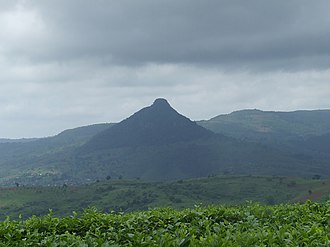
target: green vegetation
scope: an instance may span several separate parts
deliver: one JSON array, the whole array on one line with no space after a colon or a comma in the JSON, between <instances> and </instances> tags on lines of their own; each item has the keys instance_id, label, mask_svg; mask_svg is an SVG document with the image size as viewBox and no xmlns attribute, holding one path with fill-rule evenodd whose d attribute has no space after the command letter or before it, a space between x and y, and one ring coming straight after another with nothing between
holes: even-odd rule
<instances>
[{"instance_id":1,"label":"green vegetation","mask_svg":"<svg viewBox=\"0 0 330 247\"><path fill-rule=\"evenodd\" d=\"M10 186L17 182L21 184L38 185L60 185L67 181L70 176L68 174L72 173L73 159L73 152L87 141L93 136L105 129L110 128L114 124L96 124L63 131L58 135L51 137L35 139L24 139L12 140L0 139L0 184L3 186ZM76 183L82 182L78 177Z\"/></svg>"},{"instance_id":2,"label":"green vegetation","mask_svg":"<svg viewBox=\"0 0 330 247\"><path fill-rule=\"evenodd\" d=\"M259 111L261 110L244 110L232 112L233 113L218 116L206 121L198 121L200 125L217 133L221 133L225 135L237 138L245 138L257 140L266 140L285 141L289 139L322 135L330 132L330 110L297 111L289 112Z\"/></svg>"},{"instance_id":3,"label":"green vegetation","mask_svg":"<svg viewBox=\"0 0 330 247\"><path fill-rule=\"evenodd\" d=\"M280 177L234 176L211 177L207 178L183 180L172 182L146 182L138 179L130 180L115 178L110 178L87 185L77 186L68 185L48 187L28 187L0 188L0 219L5 219L7 215L17 219L20 213L24 219L33 215L46 215L51 208L55 216L69 216L73 211L82 212L84 208L94 206L103 211L127 212L159 207L171 207L179 209L191 208L196 204L206 205L219 204L231 205L244 203L248 200L258 202L264 205L269 205L287 202L304 202L309 199L315 201L325 201L330 192L330 180Z\"/></svg>"},{"instance_id":4,"label":"green vegetation","mask_svg":"<svg viewBox=\"0 0 330 247\"><path fill-rule=\"evenodd\" d=\"M8 219L0 223L0 246L142 246L282 246L330 246L330 201L322 203L313 203L309 201L303 204L268 206L261 206L257 204L246 204L242 206L219 206L199 207L180 211L169 208L157 209L131 213L118 213L112 212L108 214L99 212L93 208L88 209L80 216L75 213L69 217L59 218L53 217L52 213L43 217L32 217L26 220L12 220Z\"/></svg>"},{"instance_id":5,"label":"green vegetation","mask_svg":"<svg viewBox=\"0 0 330 247\"><path fill-rule=\"evenodd\" d=\"M293 112L280 112L253 110L242 110L225 115L221 115L206 121L198 121L200 125L217 133L238 139L253 142L262 143L270 148L275 149L293 154L296 158L300 157L302 160L306 160L311 164L322 162L329 166L330 152L330 110L295 111ZM325 168L320 170L327 170Z\"/></svg>"}]
</instances>

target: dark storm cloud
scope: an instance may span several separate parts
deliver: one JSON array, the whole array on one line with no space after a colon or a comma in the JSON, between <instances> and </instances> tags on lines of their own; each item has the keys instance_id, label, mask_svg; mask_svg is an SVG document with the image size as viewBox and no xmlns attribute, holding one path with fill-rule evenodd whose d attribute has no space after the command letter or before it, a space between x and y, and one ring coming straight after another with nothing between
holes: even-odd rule
<instances>
[{"instance_id":1,"label":"dark storm cloud","mask_svg":"<svg viewBox=\"0 0 330 247\"><path fill-rule=\"evenodd\" d=\"M24 5L37 11L45 27L44 37L40 37L38 49L31 52L28 48L25 53L33 60L55 60L64 61L72 59L98 57L103 64L139 65L146 63L170 63L201 64L220 66L226 68L292 69L321 68L330 66L330 18L328 12L330 5L329 1L290 0L286 1L242 0L207 0L203 1L191 0L166 0L162 1L148 0L130 1L126 0L116 1L56 0L40 1L25 1Z\"/></svg>"},{"instance_id":2,"label":"dark storm cloud","mask_svg":"<svg viewBox=\"0 0 330 247\"><path fill-rule=\"evenodd\" d=\"M290 0L99 0L0 0L0 137L24 137L53 135L65 129L100 122L117 122L143 107L150 104L158 97L165 97L180 112L193 119L204 119L243 108L258 108L266 110L285 110L330 108L330 14L330 1Z\"/></svg>"}]
</instances>

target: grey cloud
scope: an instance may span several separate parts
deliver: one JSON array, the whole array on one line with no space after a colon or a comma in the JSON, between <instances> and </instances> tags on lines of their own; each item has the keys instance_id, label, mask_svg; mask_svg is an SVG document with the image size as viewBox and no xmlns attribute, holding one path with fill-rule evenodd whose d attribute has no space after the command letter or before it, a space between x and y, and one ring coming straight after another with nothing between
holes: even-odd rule
<instances>
[{"instance_id":1,"label":"grey cloud","mask_svg":"<svg viewBox=\"0 0 330 247\"><path fill-rule=\"evenodd\" d=\"M2 107L0 111L0 137L21 137L54 135L65 129L100 122L118 122L143 107L152 103L156 97L165 97L178 111L194 120L211 118L221 113L228 113L235 110L247 108L257 108L265 110L288 110L325 108L330 105L330 70L320 71L292 72L271 72L259 74L245 72L227 73L214 69L207 69L200 67L177 65L148 65L137 68L128 67L118 68L100 69L95 73L94 68L86 72L92 73L87 79L79 76L74 78L70 73L65 81L44 83L40 81L35 83L18 81L0 85L1 96L0 100ZM54 67L54 74L62 69ZM75 71L80 71L75 66L71 65Z\"/></svg>"},{"instance_id":2,"label":"grey cloud","mask_svg":"<svg viewBox=\"0 0 330 247\"><path fill-rule=\"evenodd\" d=\"M176 1L172 0L156 1L147 0L133 1L85 1L75 0L67 1L61 0L39 1L26 2L25 8L37 10L45 27L44 37L42 37L37 51L26 51L26 55L33 60L58 60L83 59L93 57L98 57L106 64L117 64L133 66L137 64L154 63L172 63L195 64L228 68L286 69L295 68L323 68L330 66L330 32L329 28L330 18L327 11L330 7L330 2L322 0L317 2L304 0L276 1L246 0L212 0L202 1L192 0ZM309 62L308 56L314 56L313 62Z\"/></svg>"},{"instance_id":3,"label":"grey cloud","mask_svg":"<svg viewBox=\"0 0 330 247\"><path fill-rule=\"evenodd\" d=\"M165 97L180 112L195 120L202 119L244 108L259 108L265 110L286 110L327 108L330 104L330 30L329 1L291 0L202 0L141 0L137 1L121 0L24 0L20 1L0 0L0 123L0 137L21 137L53 135L65 129L100 122L117 122L150 103L157 97Z\"/></svg>"}]
</instances>

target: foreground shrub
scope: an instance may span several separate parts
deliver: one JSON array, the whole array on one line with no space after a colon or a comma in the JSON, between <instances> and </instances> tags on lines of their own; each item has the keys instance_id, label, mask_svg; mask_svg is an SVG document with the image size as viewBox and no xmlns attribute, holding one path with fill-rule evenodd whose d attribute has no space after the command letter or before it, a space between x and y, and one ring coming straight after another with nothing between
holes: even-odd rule
<instances>
[{"instance_id":1,"label":"foreground shrub","mask_svg":"<svg viewBox=\"0 0 330 247\"><path fill-rule=\"evenodd\" d=\"M169 208L159 209L130 213L102 213L93 208L89 208L80 216L74 213L71 217L55 218L52 214L42 217L34 216L26 220L13 220L7 219L0 223L0 246L111 246L330 246L330 201L323 203L287 204L272 206L261 206L257 204L248 203L242 206L223 206L197 207L193 209L187 209L180 211Z\"/></svg>"}]
</instances>

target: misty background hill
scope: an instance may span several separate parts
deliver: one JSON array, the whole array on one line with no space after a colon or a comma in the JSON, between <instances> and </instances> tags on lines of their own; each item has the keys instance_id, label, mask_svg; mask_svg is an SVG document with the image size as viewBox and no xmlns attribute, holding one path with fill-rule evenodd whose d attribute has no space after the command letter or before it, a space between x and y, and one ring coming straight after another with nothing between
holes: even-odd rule
<instances>
[{"instance_id":1,"label":"misty background hill","mask_svg":"<svg viewBox=\"0 0 330 247\"><path fill-rule=\"evenodd\" d=\"M229 174L312 177L318 175L325 177L330 177L329 155L330 111L265 112L258 110L244 110L225 115L221 115L206 121L194 122L175 111L165 99L157 99L152 105L144 108L117 124L100 124L82 127L65 131L53 137L35 139L7 140L3 139L0 143L0 185L22 184L31 185L49 185L89 183L99 179L112 178L136 178L153 181L182 179L209 176L221 174Z\"/></svg>"},{"instance_id":2,"label":"misty background hill","mask_svg":"<svg viewBox=\"0 0 330 247\"><path fill-rule=\"evenodd\" d=\"M198 124L217 133L221 133L233 137L241 139L250 139L260 141L281 142L296 139L306 139L313 136L317 136L330 133L330 110L298 111L288 112L263 111L255 109L253 110L246 110L236 111L230 114L220 115L209 120L199 121Z\"/></svg>"}]
</instances>

